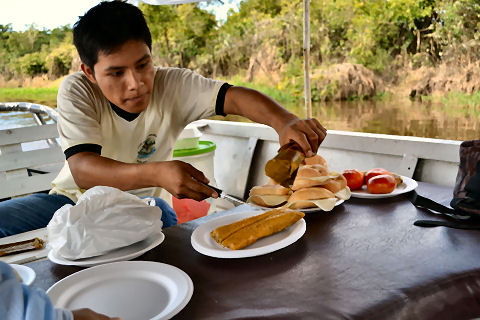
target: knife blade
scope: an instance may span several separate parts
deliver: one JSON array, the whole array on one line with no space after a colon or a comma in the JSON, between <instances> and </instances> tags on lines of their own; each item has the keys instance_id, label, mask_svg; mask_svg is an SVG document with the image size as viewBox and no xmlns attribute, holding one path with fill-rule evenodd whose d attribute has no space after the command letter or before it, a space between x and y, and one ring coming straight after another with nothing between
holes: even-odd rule
<instances>
[{"instance_id":1,"label":"knife blade","mask_svg":"<svg viewBox=\"0 0 480 320\"><path fill-rule=\"evenodd\" d=\"M222 190L221 189L207 184L207 186L211 188L217 192L220 198L224 199L231 202L235 205L237 206L240 205L245 204L245 201L242 200L226 193Z\"/></svg>"}]
</instances>

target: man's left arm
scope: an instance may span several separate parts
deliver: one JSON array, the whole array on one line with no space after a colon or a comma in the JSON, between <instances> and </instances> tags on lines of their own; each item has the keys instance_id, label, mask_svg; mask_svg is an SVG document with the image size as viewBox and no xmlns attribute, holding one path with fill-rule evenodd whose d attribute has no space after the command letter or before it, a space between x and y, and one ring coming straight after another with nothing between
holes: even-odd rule
<instances>
[{"instance_id":1,"label":"man's left arm","mask_svg":"<svg viewBox=\"0 0 480 320\"><path fill-rule=\"evenodd\" d=\"M317 151L319 146L325 138L327 133L325 128L315 119L301 119L284 108L271 98L255 90L242 87L233 86L228 89L225 96L224 109L224 113L229 114L234 114L243 116L255 122L265 124L273 128L279 136L280 145L284 145L293 139L302 149L307 157L313 156Z\"/></svg>"}]
</instances>

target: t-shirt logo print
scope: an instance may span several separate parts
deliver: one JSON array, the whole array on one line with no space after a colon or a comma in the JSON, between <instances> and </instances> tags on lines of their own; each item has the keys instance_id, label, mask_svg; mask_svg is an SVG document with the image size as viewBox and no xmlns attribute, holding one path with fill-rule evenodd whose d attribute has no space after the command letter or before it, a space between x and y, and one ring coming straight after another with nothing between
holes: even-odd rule
<instances>
[{"instance_id":1,"label":"t-shirt logo print","mask_svg":"<svg viewBox=\"0 0 480 320\"><path fill-rule=\"evenodd\" d=\"M137 157L137 162L140 163L146 162L148 158L152 156L155 152L156 150L155 146L156 142L156 134L149 134L146 139L139 145Z\"/></svg>"}]
</instances>

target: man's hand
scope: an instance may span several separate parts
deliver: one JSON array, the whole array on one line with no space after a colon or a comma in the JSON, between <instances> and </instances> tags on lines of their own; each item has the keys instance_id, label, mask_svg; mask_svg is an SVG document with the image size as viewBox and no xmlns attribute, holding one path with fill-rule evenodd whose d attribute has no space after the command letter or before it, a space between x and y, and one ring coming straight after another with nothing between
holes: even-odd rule
<instances>
[{"instance_id":1,"label":"man's hand","mask_svg":"<svg viewBox=\"0 0 480 320\"><path fill-rule=\"evenodd\" d=\"M278 133L280 145L284 145L291 140L295 141L302 149L307 157L313 156L317 151L319 146L325 138L326 134L326 129L315 119L310 119L302 120L269 97L255 90L242 87L233 86L228 89L225 97L224 112L228 114L234 114L246 117L253 121L267 125L271 127Z\"/></svg>"},{"instance_id":2,"label":"man's hand","mask_svg":"<svg viewBox=\"0 0 480 320\"><path fill-rule=\"evenodd\" d=\"M72 315L73 313L74 320L120 320L120 318L116 317L112 318L103 314L101 314L97 313L92 310L87 308L83 308L83 309L72 310Z\"/></svg>"},{"instance_id":3,"label":"man's hand","mask_svg":"<svg viewBox=\"0 0 480 320\"><path fill-rule=\"evenodd\" d=\"M78 186L82 188L87 189L98 185L102 185L115 187L121 190L131 190L150 187L161 187L165 189L177 198L189 198L199 201L209 197L217 198L218 196L214 190L206 186L209 182L202 172L187 163L180 161L149 162L140 164L125 163L106 158L91 152L81 152L70 157L68 161L72 174Z\"/></svg>"},{"instance_id":4,"label":"man's hand","mask_svg":"<svg viewBox=\"0 0 480 320\"><path fill-rule=\"evenodd\" d=\"M172 194L175 197L180 199L185 198L193 199L199 201L211 197L218 198L217 192L205 185L209 183L209 181L202 172L198 170L189 164L178 160L171 161L159 162L158 165L160 169L157 176L158 181L158 185L162 187Z\"/></svg>"},{"instance_id":5,"label":"man's hand","mask_svg":"<svg viewBox=\"0 0 480 320\"><path fill-rule=\"evenodd\" d=\"M318 148L325 138L327 133L325 128L321 125L317 119L308 119L304 120L296 118L291 120L278 132L279 136L279 141L281 146L291 141L296 142L302 149L307 157L310 157L317 153Z\"/></svg>"}]
</instances>

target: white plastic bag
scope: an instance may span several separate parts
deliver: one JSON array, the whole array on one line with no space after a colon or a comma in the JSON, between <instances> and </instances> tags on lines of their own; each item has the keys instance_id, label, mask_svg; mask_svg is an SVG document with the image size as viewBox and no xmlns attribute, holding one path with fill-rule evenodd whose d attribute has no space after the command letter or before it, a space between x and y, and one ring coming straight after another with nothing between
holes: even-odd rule
<instances>
[{"instance_id":1,"label":"white plastic bag","mask_svg":"<svg viewBox=\"0 0 480 320\"><path fill-rule=\"evenodd\" d=\"M162 212L160 208L149 204L149 199L141 199L133 195L115 188L104 186L97 186L87 190L79 199L75 206L69 204L65 205L56 211L53 217L47 226L49 247L58 255L67 259L77 259L97 256L114 249L126 246L145 239L154 232L161 232L162 224L161 218Z\"/></svg>"}]
</instances>

